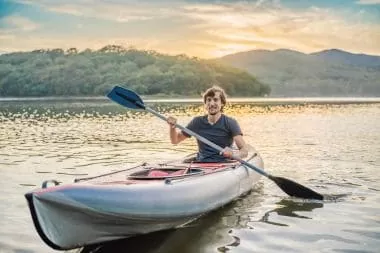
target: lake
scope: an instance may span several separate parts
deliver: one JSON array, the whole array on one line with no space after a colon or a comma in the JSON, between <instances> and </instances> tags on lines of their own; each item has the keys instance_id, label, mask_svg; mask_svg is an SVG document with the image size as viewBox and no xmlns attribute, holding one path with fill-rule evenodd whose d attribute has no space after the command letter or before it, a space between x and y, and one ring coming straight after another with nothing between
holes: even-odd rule
<instances>
[{"instance_id":1,"label":"lake","mask_svg":"<svg viewBox=\"0 0 380 253\"><path fill-rule=\"evenodd\" d=\"M246 141L259 151L264 160L266 170L272 174L292 179L323 194L343 196L337 199L323 202L301 200L288 197L270 180L263 178L250 194L218 210L208 214L181 229L156 233L102 245L95 249L89 247L71 252L130 252L180 252L184 253L217 252L379 252L380 245L380 99L349 99L335 103L331 100L304 99L300 101L252 100L233 101L225 112L239 121ZM167 124L153 115L140 111L131 111L103 99L18 100L4 99L0 102L0 181L1 189L0 252L54 252L39 237L33 225L24 194L40 186L45 179L56 179L64 183L72 182L76 178L95 175L131 166L142 161L155 161L177 159L195 151L197 146L193 137L178 145L170 145ZM192 117L203 113L203 106L195 101L183 103L179 100L165 101L150 100L148 105L163 114L177 116L179 124L186 125Z\"/></svg>"}]
</instances>

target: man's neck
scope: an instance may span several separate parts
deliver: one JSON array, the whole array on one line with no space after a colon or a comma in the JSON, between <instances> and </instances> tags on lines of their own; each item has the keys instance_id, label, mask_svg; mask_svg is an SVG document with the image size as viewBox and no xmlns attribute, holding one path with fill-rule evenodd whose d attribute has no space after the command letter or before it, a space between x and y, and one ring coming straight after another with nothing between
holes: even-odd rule
<instances>
[{"instance_id":1,"label":"man's neck","mask_svg":"<svg viewBox=\"0 0 380 253\"><path fill-rule=\"evenodd\" d=\"M210 113L207 118L209 123L212 124L214 124L218 121L222 114L221 113L221 112L218 113L214 115L210 115Z\"/></svg>"}]
</instances>

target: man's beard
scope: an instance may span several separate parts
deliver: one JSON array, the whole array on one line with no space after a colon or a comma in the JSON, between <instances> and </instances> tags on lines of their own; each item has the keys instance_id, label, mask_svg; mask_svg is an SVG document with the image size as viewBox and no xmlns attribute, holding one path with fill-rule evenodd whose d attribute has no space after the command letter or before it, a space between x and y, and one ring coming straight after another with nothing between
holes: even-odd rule
<instances>
[{"instance_id":1,"label":"man's beard","mask_svg":"<svg viewBox=\"0 0 380 253\"><path fill-rule=\"evenodd\" d=\"M215 115L219 113L220 112L216 109L218 108L212 107L214 108L210 108L208 113L210 114L208 115Z\"/></svg>"}]
</instances>

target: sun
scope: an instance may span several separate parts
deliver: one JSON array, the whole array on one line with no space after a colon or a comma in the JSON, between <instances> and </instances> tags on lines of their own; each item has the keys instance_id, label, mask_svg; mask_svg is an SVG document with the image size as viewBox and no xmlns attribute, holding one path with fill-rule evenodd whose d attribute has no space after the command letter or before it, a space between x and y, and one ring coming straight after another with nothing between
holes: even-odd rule
<instances>
[{"instance_id":1,"label":"sun","mask_svg":"<svg viewBox=\"0 0 380 253\"><path fill-rule=\"evenodd\" d=\"M219 46L210 52L210 56L218 58L218 57L222 57L226 55L247 51L256 49L256 47L252 45L233 44L225 44L227 45Z\"/></svg>"}]
</instances>

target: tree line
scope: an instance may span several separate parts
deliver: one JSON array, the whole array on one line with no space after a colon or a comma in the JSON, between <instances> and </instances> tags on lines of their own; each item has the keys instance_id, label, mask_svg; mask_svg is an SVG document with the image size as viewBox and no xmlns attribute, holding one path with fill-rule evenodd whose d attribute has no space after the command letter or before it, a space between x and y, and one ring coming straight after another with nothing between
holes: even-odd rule
<instances>
[{"instance_id":1,"label":"tree line","mask_svg":"<svg viewBox=\"0 0 380 253\"><path fill-rule=\"evenodd\" d=\"M172 56L151 51L137 50L133 48L126 48L116 45L109 45L95 51L88 49L79 52L75 47L67 50L59 49L42 49L29 52L19 52L0 55L0 96L4 97L9 96L22 97L35 96L89 96L104 95L116 84L126 87L144 95L193 96L197 96L213 84L223 87L230 96L264 96L270 94L270 87L258 81L254 76L249 73L213 60L207 60L181 55Z\"/></svg>"}]
</instances>

